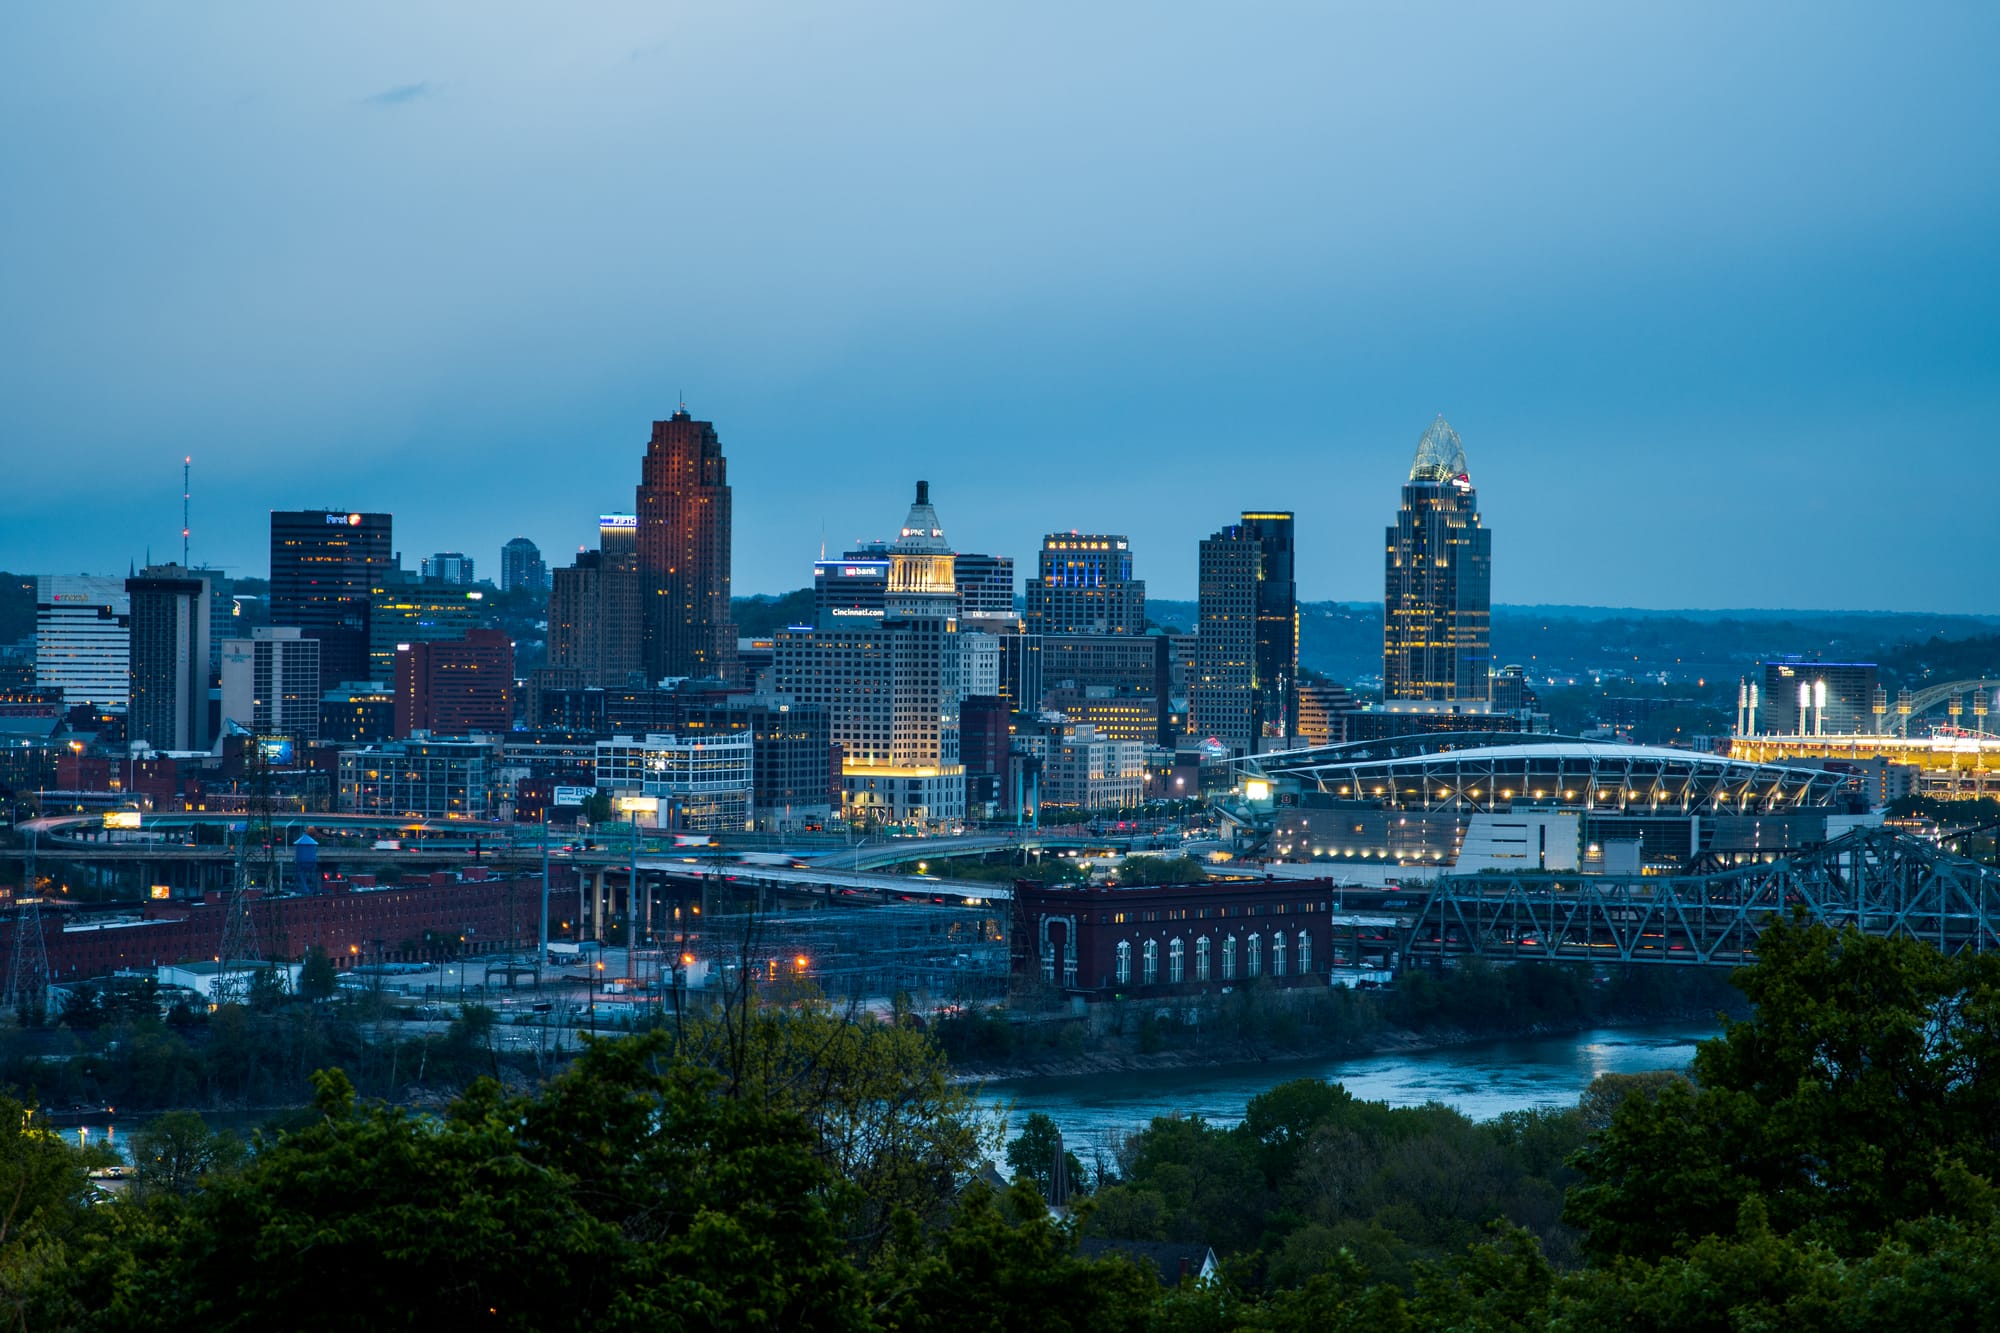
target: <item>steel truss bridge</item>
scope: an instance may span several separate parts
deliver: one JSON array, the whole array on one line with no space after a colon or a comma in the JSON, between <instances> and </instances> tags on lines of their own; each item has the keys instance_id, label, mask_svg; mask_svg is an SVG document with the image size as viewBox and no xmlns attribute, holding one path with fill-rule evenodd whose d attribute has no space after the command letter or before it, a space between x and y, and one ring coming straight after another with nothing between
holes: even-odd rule
<instances>
[{"instance_id":1,"label":"steel truss bridge","mask_svg":"<svg viewBox=\"0 0 2000 1333\"><path fill-rule=\"evenodd\" d=\"M1795 913L1837 929L1851 925L1872 936L1906 936L1933 944L1946 953L2000 951L2000 870L1963 858L1922 839L1882 829L1860 829L1788 859L1711 874L1631 877L1546 874L1447 876L1436 879L1404 933L1405 959L1416 961L1474 954L1491 958L1735 966L1755 961L1758 936L1766 920Z\"/></svg>"}]
</instances>

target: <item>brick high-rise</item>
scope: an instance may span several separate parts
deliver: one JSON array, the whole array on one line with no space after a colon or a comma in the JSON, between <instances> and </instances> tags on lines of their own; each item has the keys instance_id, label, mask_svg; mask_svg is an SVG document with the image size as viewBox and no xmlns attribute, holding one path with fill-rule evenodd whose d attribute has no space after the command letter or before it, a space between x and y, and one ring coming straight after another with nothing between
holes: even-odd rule
<instances>
[{"instance_id":1,"label":"brick high-rise","mask_svg":"<svg viewBox=\"0 0 2000 1333\"><path fill-rule=\"evenodd\" d=\"M508 635L498 630L472 630L461 640L416 643L397 649L394 735L408 738L413 731L427 731L439 736L461 736L479 732L504 734L510 730L514 711L514 646Z\"/></svg>"},{"instance_id":2,"label":"brick high-rise","mask_svg":"<svg viewBox=\"0 0 2000 1333\"><path fill-rule=\"evenodd\" d=\"M636 495L639 565L642 581L645 671L652 684L666 677L729 677L735 666L735 633L731 618L731 496L723 453L712 423L694 420L683 405L669 420L654 422Z\"/></svg>"}]
</instances>

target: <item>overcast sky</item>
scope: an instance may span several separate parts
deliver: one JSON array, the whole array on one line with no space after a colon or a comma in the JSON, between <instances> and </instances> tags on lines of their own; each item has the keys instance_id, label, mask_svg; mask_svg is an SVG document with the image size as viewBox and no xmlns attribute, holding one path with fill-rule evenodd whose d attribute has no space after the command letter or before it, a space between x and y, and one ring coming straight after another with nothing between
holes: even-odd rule
<instances>
[{"instance_id":1,"label":"overcast sky","mask_svg":"<svg viewBox=\"0 0 2000 1333\"><path fill-rule=\"evenodd\" d=\"M2000 5L1498 5L724 4L382 6L7 4L0 31L0 569L106 572L178 551L181 455L195 456L194 559L262 575L270 507L390 509L404 560L460 548L495 575L501 542L525 533L557 564L593 535L597 512L630 507L649 421L686 402L720 431L734 487L737 593L803 585L819 546L890 533L923 476L957 549L1011 553L1025 572L1049 529L1125 531L1155 596L1192 595L1197 540L1245 507L1296 509L1302 597L1379 598L1383 535L1418 436L1439 411L1460 430L1495 545L1494 598L1502 602L1996 610L2000 353Z\"/></svg>"}]
</instances>

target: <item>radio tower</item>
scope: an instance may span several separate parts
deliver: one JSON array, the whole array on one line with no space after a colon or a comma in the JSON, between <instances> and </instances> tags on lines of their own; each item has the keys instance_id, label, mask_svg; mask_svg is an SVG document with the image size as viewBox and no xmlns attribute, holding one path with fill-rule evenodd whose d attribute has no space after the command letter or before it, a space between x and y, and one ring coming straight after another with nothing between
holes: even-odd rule
<instances>
[{"instance_id":1,"label":"radio tower","mask_svg":"<svg viewBox=\"0 0 2000 1333\"><path fill-rule=\"evenodd\" d=\"M181 563L183 569L190 568L188 561L189 551L191 486L190 474L191 464L191 455L185 455L184 459L183 478L184 491L183 498L183 557Z\"/></svg>"},{"instance_id":2,"label":"radio tower","mask_svg":"<svg viewBox=\"0 0 2000 1333\"><path fill-rule=\"evenodd\" d=\"M43 1021L47 1015L49 969L40 911L40 899L35 861L35 833L30 830L22 887L16 902L16 929L8 971L5 1004L26 1020Z\"/></svg>"}]
</instances>

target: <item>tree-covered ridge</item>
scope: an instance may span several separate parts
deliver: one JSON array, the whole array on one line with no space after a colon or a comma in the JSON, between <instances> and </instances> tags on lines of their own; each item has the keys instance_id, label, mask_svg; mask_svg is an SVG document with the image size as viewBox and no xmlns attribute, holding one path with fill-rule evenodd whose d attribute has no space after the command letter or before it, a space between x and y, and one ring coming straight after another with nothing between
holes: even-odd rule
<instances>
[{"instance_id":1,"label":"tree-covered ridge","mask_svg":"<svg viewBox=\"0 0 2000 1333\"><path fill-rule=\"evenodd\" d=\"M535 1093L513 1094L484 1079L435 1117L362 1102L341 1073L321 1073L311 1122L236 1155L188 1117L158 1123L139 1147L139 1177L122 1199L93 1201L84 1157L40 1129L19 1103L0 1104L0 1279L12 1325L32 1329L1061 1329L1196 1333L1260 1330L1991 1328L2000 1302L1999 960L1783 923L1770 928L1742 984L1755 1009L1702 1049L1692 1074L1601 1080L1578 1106L1473 1123L1442 1106L1395 1109L1309 1079L1273 1088L1233 1128L1162 1118L1097 1162L1072 1152L1067 1173L1095 1190L1065 1213L1042 1206L1056 1157L1054 1126L1034 1123L1014 1152L1018 1183L1002 1191L978 1182L995 1136L926 1034L901 1020L850 1022L821 1008L730 1008L708 1022L600 1043ZM1170 1287L1117 1249L1087 1258L1081 1239L1192 1241L1221 1255L1219 1279Z\"/></svg>"}]
</instances>

